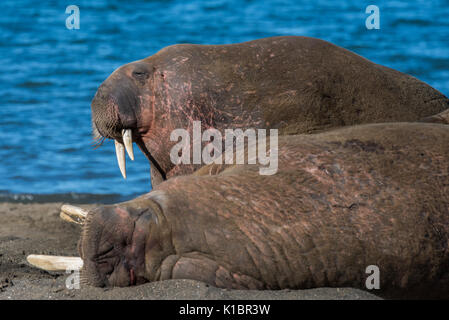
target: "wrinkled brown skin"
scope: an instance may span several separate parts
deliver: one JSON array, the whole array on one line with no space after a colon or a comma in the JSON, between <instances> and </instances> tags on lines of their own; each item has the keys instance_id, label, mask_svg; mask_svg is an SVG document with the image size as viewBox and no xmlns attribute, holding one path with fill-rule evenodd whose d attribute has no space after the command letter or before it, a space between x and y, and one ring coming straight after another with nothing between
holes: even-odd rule
<instances>
[{"instance_id":1,"label":"wrinkled brown skin","mask_svg":"<svg viewBox=\"0 0 449 320\"><path fill-rule=\"evenodd\" d=\"M124 65L112 73L99 88L92 102L92 118L95 135L121 140L121 129L132 129L134 140L152 163L152 183L154 187L167 177L192 173L201 166L190 165L176 166L170 162L169 153L176 141L169 140L171 131L178 128L190 129L194 120L202 121L203 129L211 127L222 131L226 128L278 128L281 135L311 133L337 127L368 123L407 121L416 121L441 112L449 108L449 100L441 93L413 77L369 61L354 53L325 41L313 38L289 36L269 38L231 45L205 45L183 44L170 46L145 59Z\"/></svg>"},{"instance_id":2,"label":"wrinkled brown skin","mask_svg":"<svg viewBox=\"0 0 449 320\"><path fill-rule=\"evenodd\" d=\"M449 298L449 125L420 123L389 123L354 126L313 135L284 136L279 138L279 170L272 176L259 175L259 165L208 166L193 175L170 178L146 195L125 203L100 207L90 212L80 243L80 251L85 264L81 274L86 282L95 285L128 285L168 279L196 279L217 287L243 289L301 289L317 287L353 287L365 289L366 266L377 265L380 269L380 288L375 293L392 298Z\"/></svg>"}]
</instances>

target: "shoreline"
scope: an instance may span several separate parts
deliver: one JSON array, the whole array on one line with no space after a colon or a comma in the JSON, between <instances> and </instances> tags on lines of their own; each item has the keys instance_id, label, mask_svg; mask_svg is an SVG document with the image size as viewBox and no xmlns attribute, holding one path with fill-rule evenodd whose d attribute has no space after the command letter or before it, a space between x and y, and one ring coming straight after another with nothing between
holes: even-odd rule
<instances>
[{"instance_id":1,"label":"shoreline","mask_svg":"<svg viewBox=\"0 0 449 320\"><path fill-rule=\"evenodd\" d=\"M140 194L120 195L122 194L105 194L83 193L50 193L48 194L44 193L40 194L28 193L13 193L6 191L0 190L0 204L5 203L32 204L36 203L39 204L62 203L75 204L79 205L88 204L112 204L127 201L139 196Z\"/></svg>"}]
</instances>

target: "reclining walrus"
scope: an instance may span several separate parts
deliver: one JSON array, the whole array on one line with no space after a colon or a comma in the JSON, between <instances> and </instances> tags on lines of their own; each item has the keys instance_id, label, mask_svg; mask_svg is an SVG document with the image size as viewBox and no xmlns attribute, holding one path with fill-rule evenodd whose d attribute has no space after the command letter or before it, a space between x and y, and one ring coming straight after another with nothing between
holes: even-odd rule
<instances>
[{"instance_id":1,"label":"reclining walrus","mask_svg":"<svg viewBox=\"0 0 449 320\"><path fill-rule=\"evenodd\" d=\"M100 87L92 103L93 128L97 136L115 139L120 168L125 176L125 148L132 158L132 142L136 142L151 162L154 191L132 201L114 206L99 207L88 214L80 244L82 275L92 285L128 285L171 278L197 279L220 287L269 289L344 286L364 287L365 268L373 263L381 268L381 291L389 295L418 296L431 293L442 298L448 291L448 189L448 126L440 124L396 123L357 126L309 136L293 134L318 132L335 127L372 122L425 120L447 124L448 99L432 88L412 77L372 63L348 51L320 40L300 37L282 37L224 46L179 45L166 48L154 56L120 67ZM170 162L170 150L177 142L169 140L172 130L180 128L191 129L194 120L201 121L204 128L277 128L282 135L279 139L279 171L273 176L259 176L257 166L247 165L225 166L180 165ZM82 217L87 213L66 207L61 214L67 219L74 214ZM42 257L32 256L29 260L42 266ZM192 173L196 170L194 175L172 178L161 184L167 177Z\"/></svg>"},{"instance_id":2,"label":"reclining walrus","mask_svg":"<svg viewBox=\"0 0 449 320\"><path fill-rule=\"evenodd\" d=\"M157 186L152 192L131 201L115 205L102 206L90 211L85 219L79 249L83 266L81 274L86 283L96 286L126 286L168 279L196 279L218 287L242 289L301 289L317 287L349 286L365 289L366 269L369 265L378 266L380 271L380 290L375 292L390 297L449 298L449 125L421 123L390 123L354 126L313 135L280 136L279 141L279 170L274 176L260 176L256 165L222 165L219 170L203 170L215 174L174 177ZM73 210L63 208L63 215L73 215ZM31 262L40 265L37 257L30 257Z\"/></svg>"}]
</instances>

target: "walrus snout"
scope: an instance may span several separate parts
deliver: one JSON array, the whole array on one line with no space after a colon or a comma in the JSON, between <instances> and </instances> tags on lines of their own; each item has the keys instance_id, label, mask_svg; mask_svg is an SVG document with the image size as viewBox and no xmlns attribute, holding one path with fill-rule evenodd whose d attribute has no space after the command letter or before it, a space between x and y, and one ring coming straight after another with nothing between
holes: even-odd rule
<instances>
[{"instance_id":1,"label":"walrus snout","mask_svg":"<svg viewBox=\"0 0 449 320\"><path fill-rule=\"evenodd\" d=\"M102 83L98 89L91 103L93 128L97 133L103 137L113 139L121 139L121 131L124 129L137 129L137 111L139 107L139 91L135 83L128 77L119 73L114 73Z\"/></svg>"},{"instance_id":2,"label":"walrus snout","mask_svg":"<svg viewBox=\"0 0 449 320\"><path fill-rule=\"evenodd\" d=\"M147 282L145 275L145 246L149 232L149 225L152 218L151 211L147 208L122 205L115 205L111 206L102 206L90 211L86 218L79 245L79 253L84 262L81 271L81 277L84 283L98 287L113 286L129 286Z\"/></svg>"},{"instance_id":3,"label":"walrus snout","mask_svg":"<svg viewBox=\"0 0 449 320\"><path fill-rule=\"evenodd\" d=\"M139 143L141 139L141 133L147 131L149 127L149 123L143 123L141 119L142 105L147 105L147 101L143 102L148 95L148 88L147 81L150 76L150 68L143 62L134 62L121 67L114 71L99 87L91 103L92 115L92 123L94 138L98 140L106 138L114 140L118 162L122 175L126 180L126 170L125 149L131 160L135 160L132 146L133 142Z\"/></svg>"}]
</instances>

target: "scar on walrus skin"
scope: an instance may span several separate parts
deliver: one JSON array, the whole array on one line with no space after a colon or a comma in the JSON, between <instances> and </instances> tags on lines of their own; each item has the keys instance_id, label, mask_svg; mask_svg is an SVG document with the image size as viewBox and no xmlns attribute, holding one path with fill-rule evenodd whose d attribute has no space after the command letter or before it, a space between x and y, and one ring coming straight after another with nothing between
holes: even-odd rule
<instances>
[{"instance_id":1,"label":"scar on walrus skin","mask_svg":"<svg viewBox=\"0 0 449 320\"><path fill-rule=\"evenodd\" d=\"M380 268L380 289L375 292L385 297L402 298L449 298L449 125L427 123L388 123L354 126L313 135L282 136L279 140L279 170L274 176L260 176L255 165L222 165L219 170L203 170L215 175L197 174L172 178L159 185L150 193L124 203L98 207L88 212L77 212L73 208L68 215L82 219L84 224L79 246L82 279L85 283L97 286L125 286L169 279L195 279L221 288L244 289L302 289L318 287L352 287L365 289L366 267L374 264Z\"/></svg>"}]
</instances>

